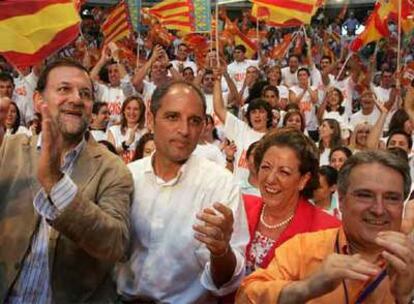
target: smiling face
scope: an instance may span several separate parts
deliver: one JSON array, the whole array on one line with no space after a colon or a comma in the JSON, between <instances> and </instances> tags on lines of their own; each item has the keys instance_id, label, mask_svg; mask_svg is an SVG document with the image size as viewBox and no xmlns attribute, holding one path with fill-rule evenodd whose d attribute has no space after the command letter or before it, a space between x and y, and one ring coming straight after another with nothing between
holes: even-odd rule
<instances>
[{"instance_id":1,"label":"smiling face","mask_svg":"<svg viewBox=\"0 0 414 304\"><path fill-rule=\"evenodd\" d=\"M120 85L120 74L119 69L117 64L112 64L108 65L108 78L111 85L111 86L116 87Z\"/></svg>"},{"instance_id":2,"label":"smiling face","mask_svg":"<svg viewBox=\"0 0 414 304\"><path fill-rule=\"evenodd\" d=\"M343 151L337 150L332 153L330 160L330 165L338 171L341 169L347 159L347 157L345 153Z\"/></svg>"},{"instance_id":3,"label":"smiling face","mask_svg":"<svg viewBox=\"0 0 414 304\"><path fill-rule=\"evenodd\" d=\"M301 191L309 180L309 174L302 175L300 172L300 162L294 150L288 147L282 146L271 146L265 153L259 167L258 178L260 191L264 202L271 207L281 206L283 204L296 204Z\"/></svg>"},{"instance_id":4,"label":"smiling face","mask_svg":"<svg viewBox=\"0 0 414 304\"><path fill-rule=\"evenodd\" d=\"M340 207L342 214L342 223L349 242L363 248L370 247L376 247L374 240L379 232L389 230L396 231L400 230L402 217L404 194L404 183L402 175L397 171L389 167L376 163L369 163L356 166L350 171L348 188L345 194L340 194Z\"/></svg>"},{"instance_id":5,"label":"smiling face","mask_svg":"<svg viewBox=\"0 0 414 304\"><path fill-rule=\"evenodd\" d=\"M202 101L200 97L194 89L182 84L178 84L171 87L165 95L160 99L161 105L154 116L151 112L149 116L149 123L154 131L154 140L156 148L156 157L174 163L181 163L188 159L196 146L204 126L205 118L205 113Z\"/></svg>"},{"instance_id":6,"label":"smiling face","mask_svg":"<svg viewBox=\"0 0 414 304\"><path fill-rule=\"evenodd\" d=\"M124 115L126 120L128 124L137 124L139 121L141 114L140 106L138 101L135 99L131 99L133 100L129 100L129 101L125 107L123 115Z\"/></svg>"},{"instance_id":7,"label":"smiling face","mask_svg":"<svg viewBox=\"0 0 414 304\"><path fill-rule=\"evenodd\" d=\"M57 125L58 129L65 139L72 140L81 138L86 130L90 121L91 117L93 101L93 91L91 79L86 72L75 67L65 66L59 66L52 69L48 76L46 86L43 92L36 91L34 97L39 103L46 102L53 122Z\"/></svg>"}]
</instances>

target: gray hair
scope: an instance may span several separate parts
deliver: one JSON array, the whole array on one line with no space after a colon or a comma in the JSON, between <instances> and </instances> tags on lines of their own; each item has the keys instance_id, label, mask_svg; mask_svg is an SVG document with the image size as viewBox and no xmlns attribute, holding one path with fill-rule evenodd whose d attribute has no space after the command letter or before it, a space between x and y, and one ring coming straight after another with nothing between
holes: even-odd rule
<instances>
[{"instance_id":1,"label":"gray hair","mask_svg":"<svg viewBox=\"0 0 414 304\"><path fill-rule=\"evenodd\" d=\"M202 103L204 113L206 113L206 102L205 97L202 91L196 86L193 83L181 80L174 80L176 81L171 81L163 84L157 87L152 95L150 106L150 110L154 117L161 106L162 102L162 98L166 95L173 86L181 86L186 87L195 91L200 98L200 99Z\"/></svg>"},{"instance_id":2,"label":"gray hair","mask_svg":"<svg viewBox=\"0 0 414 304\"><path fill-rule=\"evenodd\" d=\"M370 150L366 151L359 152L347 159L347 160L341 169L338 176L338 191L340 195L345 195L348 189L349 185L349 177L352 170L356 167L360 165L377 163L392 169L400 173L403 178L404 182L404 198L407 198L410 192L411 182L410 169L407 161L398 156L391 153L387 151L375 150Z\"/></svg>"}]
</instances>

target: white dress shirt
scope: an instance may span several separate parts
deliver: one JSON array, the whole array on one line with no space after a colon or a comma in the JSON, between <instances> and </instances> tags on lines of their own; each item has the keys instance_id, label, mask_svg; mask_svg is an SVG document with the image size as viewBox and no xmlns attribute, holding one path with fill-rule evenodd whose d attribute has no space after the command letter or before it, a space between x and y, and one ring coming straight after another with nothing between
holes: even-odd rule
<instances>
[{"instance_id":1,"label":"white dress shirt","mask_svg":"<svg viewBox=\"0 0 414 304\"><path fill-rule=\"evenodd\" d=\"M244 207L241 201L239 189L233 180L231 173L225 169L206 159L192 155L182 167L174 179L167 182L156 176L151 163L153 157L148 157L129 164L133 177L135 190L131 214L131 255L128 261L118 267L117 274L118 293L125 299L149 299L165 303L216 303L214 295L225 295L237 289L244 275L245 264L244 259L245 246L250 241ZM193 225L197 223L196 214L207 207L211 207L214 202L221 202L233 210L234 222L232 238L230 243L237 260L237 265L230 281L218 289L214 285L210 269L210 253L206 247L194 238Z\"/></svg>"}]
</instances>

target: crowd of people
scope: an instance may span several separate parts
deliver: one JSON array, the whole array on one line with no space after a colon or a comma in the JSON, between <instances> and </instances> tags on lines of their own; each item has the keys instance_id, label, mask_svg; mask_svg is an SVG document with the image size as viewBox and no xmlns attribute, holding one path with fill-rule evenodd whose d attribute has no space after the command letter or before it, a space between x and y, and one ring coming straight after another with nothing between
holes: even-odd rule
<instances>
[{"instance_id":1,"label":"crowd of people","mask_svg":"<svg viewBox=\"0 0 414 304\"><path fill-rule=\"evenodd\" d=\"M159 45L143 34L137 60L132 63L121 56L119 47L102 43L92 24L86 22L81 37L90 48L101 46L99 53L85 51L79 58L77 42L42 64L16 71L3 59L0 68L0 301L6 303L332 303L414 303L414 203L412 199L414 114L414 80L403 79L398 62L407 67L414 62L414 36L410 36L400 55L380 46L369 56L348 53L348 45L360 23L351 13L347 21L337 20L328 25L316 24L295 32L304 44L292 44L281 58L273 58L269 50L282 41L285 30L260 26L266 33L254 58L247 58L246 46L238 44L218 50L211 47L199 63L194 50L178 36L170 45ZM240 26L254 27L244 15ZM330 52L317 46L327 43Z\"/></svg>"}]
</instances>

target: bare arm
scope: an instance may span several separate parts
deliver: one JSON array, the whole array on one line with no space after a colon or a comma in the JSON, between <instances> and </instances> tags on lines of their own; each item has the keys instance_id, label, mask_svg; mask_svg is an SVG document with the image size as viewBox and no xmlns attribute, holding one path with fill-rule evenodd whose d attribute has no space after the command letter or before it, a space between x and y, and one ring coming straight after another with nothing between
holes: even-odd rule
<instances>
[{"instance_id":1,"label":"bare arm","mask_svg":"<svg viewBox=\"0 0 414 304\"><path fill-rule=\"evenodd\" d=\"M97 81L100 82L99 73L103 66L112 58L109 49L105 46L102 51L101 56L99 60L93 68L90 73L90 75L93 81Z\"/></svg>"},{"instance_id":2,"label":"bare arm","mask_svg":"<svg viewBox=\"0 0 414 304\"><path fill-rule=\"evenodd\" d=\"M227 113L227 109L224 105L222 92L221 79L221 72L219 68L215 68L213 71L215 77L214 81L213 98L213 105L215 114L216 114L222 123L225 123Z\"/></svg>"},{"instance_id":3,"label":"bare arm","mask_svg":"<svg viewBox=\"0 0 414 304\"><path fill-rule=\"evenodd\" d=\"M367 138L367 148L372 149L378 149L380 140L383 130L386 119L388 112L387 108L383 105L375 98L375 103L378 108L381 112L380 116L375 124L371 130Z\"/></svg>"},{"instance_id":4,"label":"bare arm","mask_svg":"<svg viewBox=\"0 0 414 304\"><path fill-rule=\"evenodd\" d=\"M140 68L135 72L132 82L134 86L138 92L142 92L143 88L143 81L150 70L152 65L162 54L163 50L161 46L157 45L154 49L152 55L148 61Z\"/></svg>"}]
</instances>

